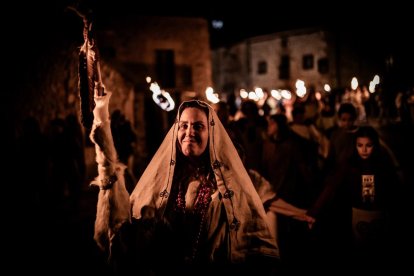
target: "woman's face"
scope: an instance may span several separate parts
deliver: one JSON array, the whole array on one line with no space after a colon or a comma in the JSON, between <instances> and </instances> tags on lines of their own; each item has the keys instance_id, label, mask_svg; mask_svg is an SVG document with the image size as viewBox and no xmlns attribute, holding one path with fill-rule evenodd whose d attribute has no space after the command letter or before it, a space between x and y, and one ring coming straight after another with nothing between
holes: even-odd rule
<instances>
[{"instance_id":1,"label":"woman's face","mask_svg":"<svg viewBox=\"0 0 414 276\"><path fill-rule=\"evenodd\" d=\"M348 113L344 113L339 116L338 123L339 127L343 128L344 129L351 129L354 125L355 120L354 120L352 115Z\"/></svg>"},{"instance_id":2,"label":"woman's face","mask_svg":"<svg viewBox=\"0 0 414 276\"><path fill-rule=\"evenodd\" d=\"M356 147L359 155L362 159L366 159L369 158L373 151L374 145L369 137L358 137L356 141Z\"/></svg>"},{"instance_id":3,"label":"woman's face","mask_svg":"<svg viewBox=\"0 0 414 276\"><path fill-rule=\"evenodd\" d=\"M197 108L189 107L184 110L181 115L179 123L178 134L178 140L183 154L188 157L197 157L201 155L205 150L207 146L208 140L208 120L206 114L201 110Z\"/></svg>"}]
</instances>

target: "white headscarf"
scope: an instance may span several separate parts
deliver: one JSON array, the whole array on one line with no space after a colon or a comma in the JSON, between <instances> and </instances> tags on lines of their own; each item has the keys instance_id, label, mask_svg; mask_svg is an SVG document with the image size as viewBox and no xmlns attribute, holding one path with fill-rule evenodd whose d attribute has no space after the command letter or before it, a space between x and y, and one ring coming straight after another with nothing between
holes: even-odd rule
<instances>
[{"instance_id":1,"label":"white headscarf","mask_svg":"<svg viewBox=\"0 0 414 276\"><path fill-rule=\"evenodd\" d=\"M209 149L211 163L217 183L217 192L213 195L217 200L213 201L209 213L208 237L214 239L213 244L219 246L224 236L228 237L229 257L232 262L243 262L249 254L261 254L278 257L279 255L275 239L271 235L265 220L265 211L261 201L241 160L227 132L211 107L206 102L196 101L199 105L208 108L209 136ZM176 120L138 182L130 198L132 206L132 217L139 219L141 215L141 209L145 206L150 206L162 213L166 206L168 195L170 194L176 161L178 124L181 113L189 104L194 104L194 101L188 101L181 104L177 114ZM226 226L220 225L219 220L220 210L224 206L226 216ZM221 231L230 231L225 235L216 235Z\"/></svg>"}]
</instances>

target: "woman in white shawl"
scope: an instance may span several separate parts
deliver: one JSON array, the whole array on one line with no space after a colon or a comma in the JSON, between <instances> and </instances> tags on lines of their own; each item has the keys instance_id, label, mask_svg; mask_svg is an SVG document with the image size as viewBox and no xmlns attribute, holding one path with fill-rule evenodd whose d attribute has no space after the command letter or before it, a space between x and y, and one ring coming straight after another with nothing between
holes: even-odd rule
<instances>
[{"instance_id":1,"label":"woman in white shawl","mask_svg":"<svg viewBox=\"0 0 414 276\"><path fill-rule=\"evenodd\" d=\"M107 99L96 98L95 121L91 136L96 145L99 176L96 182L101 188L98 200L97 216L95 226L95 239L102 248L109 250L111 258L121 270L131 271L130 265L144 273L166 273L178 268L180 273L185 269L203 266L205 272L218 265L223 273L223 264L227 268L251 267L253 263L257 271L278 261L278 247L266 224L264 207L232 142L213 109L206 103L196 100L184 102L180 105L175 122L138 182L128 201L122 177L123 166L117 162L116 153L111 153L111 142L101 142L110 138L106 125ZM100 106L104 112L99 111Z\"/></svg>"}]
</instances>

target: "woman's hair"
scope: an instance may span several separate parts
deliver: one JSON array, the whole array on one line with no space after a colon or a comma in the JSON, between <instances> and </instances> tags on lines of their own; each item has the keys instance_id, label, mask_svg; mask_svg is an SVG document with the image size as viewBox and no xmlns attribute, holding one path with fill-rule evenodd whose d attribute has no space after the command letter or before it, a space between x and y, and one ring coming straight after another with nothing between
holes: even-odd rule
<instances>
[{"instance_id":1,"label":"woman's hair","mask_svg":"<svg viewBox=\"0 0 414 276\"><path fill-rule=\"evenodd\" d=\"M351 115L352 120L355 120L357 117L357 113L356 109L353 104L349 103L342 103L339 108L338 111L338 116L339 118L342 114L347 113Z\"/></svg>"},{"instance_id":2,"label":"woman's hair","mask_svg":"<svg viewBox=\"0 0 414 276\"><path fill-rule=\"evenodd\" d=\"M179 113L179 117L181 117L181 115L186 108L196 108L202 110L206 115L208 120L209 113L209 109L208 104L202 101L198 100L189 100L191 101L186 101L181 104L178 111Z\"/></svg>"},{"instance_id":3,"label":"woman's hair","mask_svg":"<svg viewBox=\"0 0 414 276\"><path fill-rule=\"evenodd\" d=\"M289 136L290 130L288 123L287 118L284 114L274 114L270 116L269 119L273 121L277 124L278 128L277 140L283 140L287 137Z\"/></svg>"},{"instance_id":4,"label":"woman's hair","mask_svg":"<svg viewBox=\"0 0 414 276\"><path fill-rule=\"evenodd\" d=\"M355 142L357 138L365 137L370 139L374 145L374 147L379 146L379 137L378 133L373 127L369 126L360 126L355 133Z\"/></svg>"},{"instance_id":5,"label":"woman's hair","mask_svg":"<svg viewBox=\"0 0 414 276\"><path fill-rule=\"evenodd\" d=\"M241 103L240 111L245 115L245 116L253 118L259 116L257 104L252 100L246 100Z\"/></svg>"},{"instance_id":6,"label":"woman's hair","mask_svg":"<svg viewBox=\"0 0 414 276\"><path fill-rule=\"evenodd\" d=\"M360 126L354 134L354 155L357 156L358 154L357 155L356 143L358 138L363 138L361 137L369 138L371 141L373 145L373 151L370 157L374 157L377 158L380 153L380 144L378 132L371 126Z\"/></svg>"}]
</instances>

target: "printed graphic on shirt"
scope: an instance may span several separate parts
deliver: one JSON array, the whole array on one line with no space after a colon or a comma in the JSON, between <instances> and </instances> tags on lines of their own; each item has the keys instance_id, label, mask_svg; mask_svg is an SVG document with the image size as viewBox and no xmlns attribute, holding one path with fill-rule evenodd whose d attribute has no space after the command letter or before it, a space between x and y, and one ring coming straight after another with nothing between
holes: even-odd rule
<instances>
[{"instance_id":1,"label":"printed graphic on shirt","mask_svg":"<svg viewBox=\"0 0 414 276\"><path fill-rule=\"evenodd\" d=\"M370 203L374 202L375 192L375 188L374 175L362 175L362 201L365 203Z\"/></svg>"}]
</instances>

